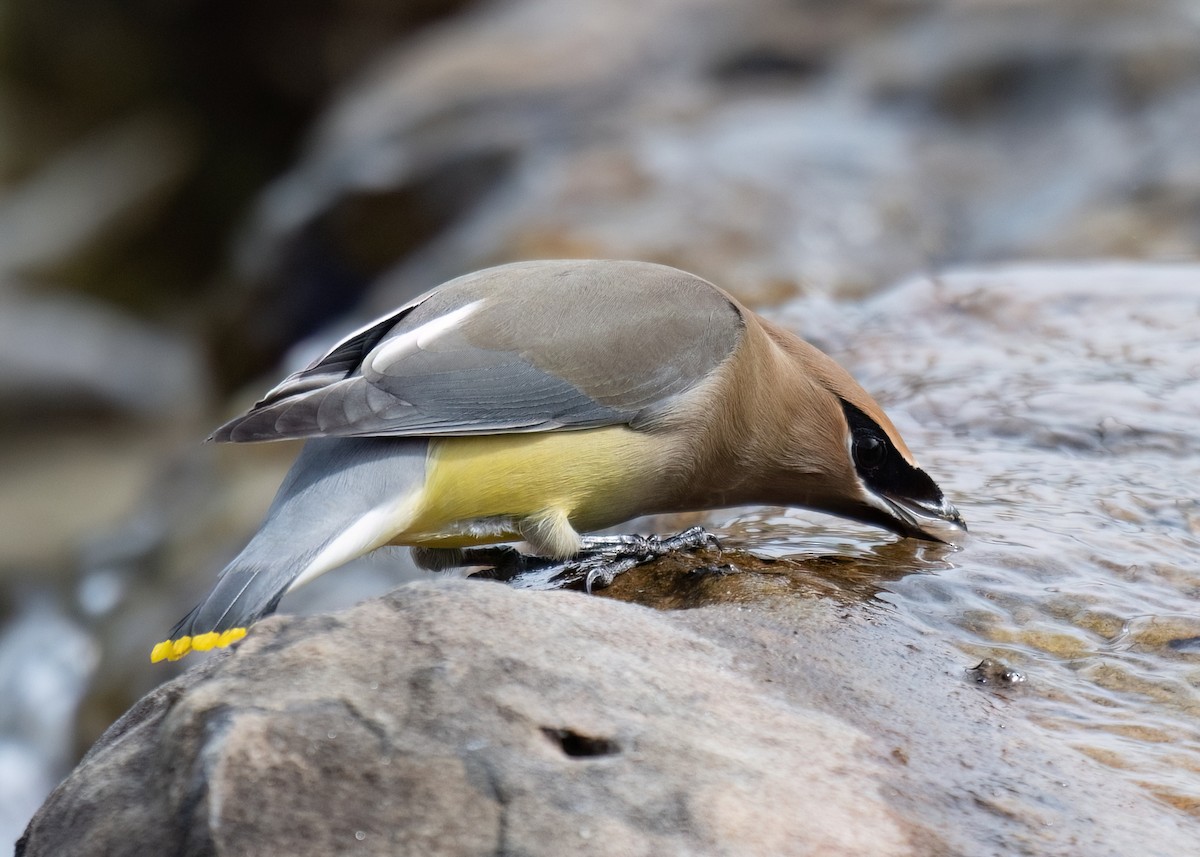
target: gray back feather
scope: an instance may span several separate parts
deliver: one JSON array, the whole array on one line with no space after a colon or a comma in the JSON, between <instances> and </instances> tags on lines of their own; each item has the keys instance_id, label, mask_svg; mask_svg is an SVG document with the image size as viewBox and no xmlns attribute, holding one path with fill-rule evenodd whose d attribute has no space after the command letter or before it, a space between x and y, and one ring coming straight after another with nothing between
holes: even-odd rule
<instances>
[{"instance_id":1,"label":"gray back feather","mask_svg":"<svg viewBox=\"0 0 1200 857\"><path fill-rule=\"evenodd\" d=\"M449 282L336 345L325 357L285 380L250 411L214 432L215 441L243 441L332 436L423 436L573 429L619 424L639 425L663 410L730 358L742 337L741 311L725 294L704 280L668 267L637 262L565 261L519 263L478 272Z\"/></svg>"}]
</instances>

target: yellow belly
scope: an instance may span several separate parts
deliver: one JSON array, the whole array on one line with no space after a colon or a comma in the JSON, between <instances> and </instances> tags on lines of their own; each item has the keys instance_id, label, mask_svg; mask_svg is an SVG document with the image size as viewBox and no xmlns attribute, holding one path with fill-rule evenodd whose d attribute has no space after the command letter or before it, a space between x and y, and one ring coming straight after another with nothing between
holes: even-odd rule
<instances>
[{"instance_id":1,"label":"yellow belly","mask_svg":"<svg viewBox=\"0 0 1200 857\"><path fill-rule=\"evenodd\" d=\"M609 427L591 430L445 438L430 441L425 487L414 499L411 516L391 543L452 548L522 539L521 524L561 515L578 532L608 527L650 510L642 508L653 494L659 440L623 427Z\"/></svg>"}]
</instances>

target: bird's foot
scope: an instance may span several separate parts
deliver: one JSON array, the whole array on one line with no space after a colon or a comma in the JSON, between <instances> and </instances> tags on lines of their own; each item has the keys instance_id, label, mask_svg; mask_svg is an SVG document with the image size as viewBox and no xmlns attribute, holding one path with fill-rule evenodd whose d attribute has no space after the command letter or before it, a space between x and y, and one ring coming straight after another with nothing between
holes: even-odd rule
<instances>
[{"instance_id":1,"label":"bird's foot","mask_svg":"<svg viewBox=\"0 0 1200 857\"><path fill-rule=\"evenodd\" d=\"M589 593L596 587L603 588L609 586L621 573L675 551L686 550L698 550L709 546L719 548L719 540L701 527L694 527L668 537L629 535L583 537L583 549L577 559L570 561L581 566L585 588Z\"/></svg>"},{"instance_id":2,"label":"bird's foot","mask_svg":"<svg viewBox=\"0 0 1200 857\"><path fill-rule=\"evenodd\" d=\"M675 535L666 537L630 535L583 537L581 552L566 561L525 555L509 547L490 547L470 549L463 554L469 564L484 564L490 567L477 575L507 581L518 587L539 589L560 588L582 581L586 591L607 587L622 573L675 551L720 547L717 538L700 527L694 527Z\"/></svg>"}]
</instances>

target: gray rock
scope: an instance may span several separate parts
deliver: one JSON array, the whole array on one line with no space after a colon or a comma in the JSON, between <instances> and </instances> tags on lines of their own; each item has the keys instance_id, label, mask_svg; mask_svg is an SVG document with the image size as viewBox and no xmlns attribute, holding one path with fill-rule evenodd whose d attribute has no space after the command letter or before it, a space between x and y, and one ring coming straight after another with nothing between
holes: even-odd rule
<instances>
[{"instance_id":1,"label":"gray rock","mask_svg":"<svg viewBox=\"0 0 1200 857\"><path fill-rule=\"evenodd\" d=\"M882 634L865 609L798 598L670 613L568 592L520 592L478 581L410 585L341 614L263 621L237 650L215 657L146 697L110 729L35 816L17 850L17 855L418 854L779 855L802 854L1180 853L1167 812L1132 786L1101 781L1094 763L1035 734L1005 714L1004 700L965 681L958 666L893 624Z\"/></svg>"}]
</instances>

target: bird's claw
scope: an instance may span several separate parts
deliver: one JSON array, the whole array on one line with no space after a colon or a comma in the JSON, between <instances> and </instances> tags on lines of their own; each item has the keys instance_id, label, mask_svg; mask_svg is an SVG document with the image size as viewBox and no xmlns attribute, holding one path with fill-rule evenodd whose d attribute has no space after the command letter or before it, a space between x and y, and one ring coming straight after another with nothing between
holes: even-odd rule
<instances>
[{"instance_id":1,"label":"bird's claw","mask_svg":"<svg viewBox=\"0 0 1200 857\"><path fill-rule=\"evenodd\" d=\"M633 535L593 536L584 538L581 552L574 558L563 561L522 554L511 547L476 548L464 551L463 559L468 562L488 565L485 569L473 575L506 581L521 588L544 589L563 588L581 580L587 593L610 586L618 576L638 566L677 551L693 551L711 547L720 550L720 544L716 537L700 527L693 527L675 535L666 537Z\"/></svg>"},{"instance_id":2,"label":"bird's claw","mask_svg":"<svg viewBox=\"0 0 1200 857\"><path fill-rule=\"evenodd\" d=\"M628 556L594 566L587 570L584 580L585 591L591 595L594 588L607 588L621 574L652 559L654 557Z\"/></svg>"},{"instance_id":3,"label":"bird's claw","mask_svg":"<svg viewBox=\"0 0 1200 857\"><path fill-rule=\"evenodd\" d=\"M667 538L661 538L657 536L651 536L649 540L658 547L660 551L659 555L678 550L697 550L709 547L720 550L720 543L716 536L706 531L703 527L695 526Z\"/></svg>"}]
</instances>

